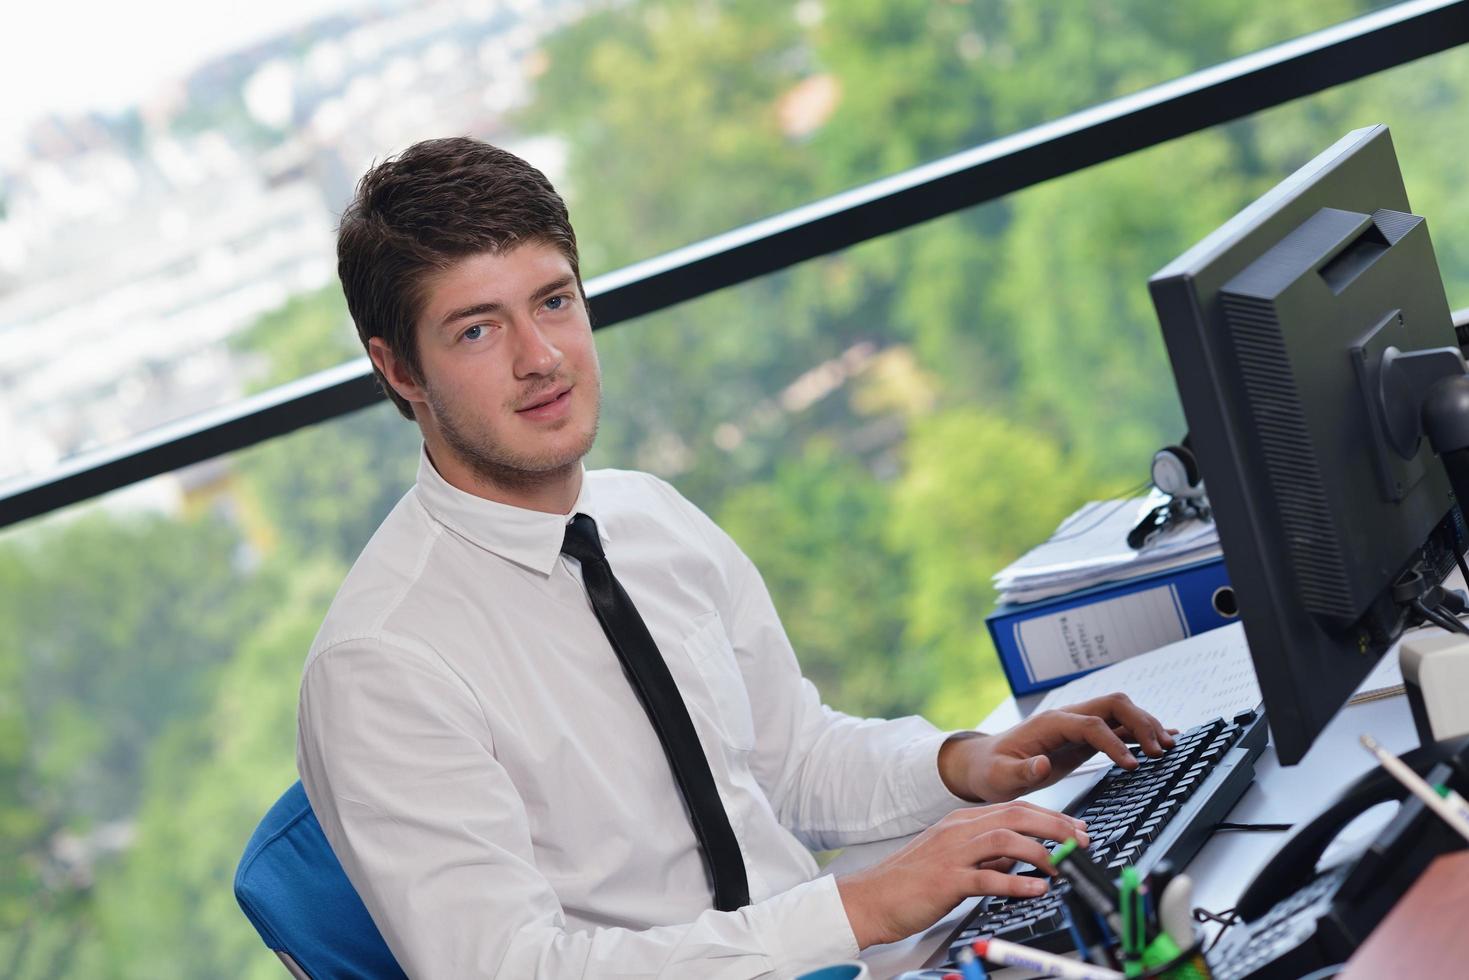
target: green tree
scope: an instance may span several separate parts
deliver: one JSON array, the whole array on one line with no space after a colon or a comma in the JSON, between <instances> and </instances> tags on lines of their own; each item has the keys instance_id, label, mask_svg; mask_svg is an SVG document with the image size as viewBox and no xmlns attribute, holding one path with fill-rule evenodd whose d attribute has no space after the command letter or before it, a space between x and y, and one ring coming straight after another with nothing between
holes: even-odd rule
<instances>
[{"instance_id":1,"label":"green tree","mask_svg":"<svg viewBox=\"0 0 1469 980\"><path fill-rule=\"evenodd\" d=\"M262 390L296 380L317 371L338 365L363 354L340 287L335 284L292 297L280 307L260 316L250 327L231 337L230 344L236 353L256 362L253 390Z\"/></svg>"},{"instance_id":2,"label":"green tree","mask_svg":"<svg viewBox=\"0 0 1469 980\"><path fill-rule=\"evenodd\" d=\"M3 749L7 767L16 771L0 813L29 812L11 820L17 836L4 839L19 852L5 867L3 895L18 897L27 906L20 922L0 932L0 963L8 963L7 976L64 975L79 943L92 929L91 885L96 873L125 845L132 816L143 800L142 776L150 749L171 718L192 716L208 703L213 676L234 650L235 638L258 613L261 593L239 579L240 546L228 525L212 512L177 521L157 515L114 515L95 509L10 536L0 551L0 661L16 676L5 687L3 719L20 740Z\"/></svg>"},{"instance_id":3,"label":"green tree","mask_svg":"<svg viewBox=\"0 0 1469 980\"><path fill-rule=\"evenodd\" d=\"M806 674L820 689L827 703L856 715L893 716L916 712L931 679L927 671L902 653L901 563L881 534L888 518L887 488L868 471L830 443L811 443L802 457L780 463L772 480L745 485L732 493L718 515L719 522L746 550L763 575Z\"/></svg>"},{"instance_id":4,"label":"green tree","mask_svg":"<svg viewBox=\"0 0 1469 980\"><path fill-rule=\"evenodd\" d=\"M1221 133L1207 133L1034 189L1016 200L991 302L999 323L1014 325L1010 338L1019 374L1012 411L1032 424L1042 426L1094 472L1136 483L1156 447L1178 439L1186 431L1146 279L1233 213L1243 196L1234 148Z\"/></svg>"},{"instance_id":5,"label":"green tree","mask_svg":"<svg viewBox=\"0 0 1469 980\"><path fill-rule=\"evenodd\" d=\"M350 564L394 504L411 485L417 464L418 428L385 402L340 420L310 427L237 456L231 463L241 479L235 489L239 521L257 550L269 554L281 549L311 559L329 555ZM260 363L258 385L267 388L340 363L363 354L339 287L335 285L289 300L284 306L265 315L234 341L237 350Z\"/></svg>"},{"instance_id":6,"label":"green tree","mask_svg":"<svg viewBox=\"0 0 1469 980\"><path fill-rule=\"evenodd\" d=\"M891 547L906 557L908 579L905 642L910 649L925 653L935 663L924 714L943 726L974 726L1008 691L982 619L994 602L991 574L1046 536L1064 516L1097 491L1087 471L1077 468L1048 435L977 409L957 408L937 413L915 424L904 447L908 462L894 496L887 536Z\"/></svg>"},{"instance_id":7,"label":"green tree","mask_svg":"<svg viewBox=\"0 0 1469 980\"><path fill-rule=\"evenodd\" d=\"M296 680L325 607L345 574L345 567L330 560L301 564L293 560L262 571L281 586L282 598L245 638L219 679L208 710L178 718L150 755L134 842L125 862L104 872L96 886L98 941L77 962L87 976L259 977L263 980L280 976L281 966L263 945L235 901L230 884L245 843L265 811L296 778L294 765Z\"/></svg>"}]
</instances>

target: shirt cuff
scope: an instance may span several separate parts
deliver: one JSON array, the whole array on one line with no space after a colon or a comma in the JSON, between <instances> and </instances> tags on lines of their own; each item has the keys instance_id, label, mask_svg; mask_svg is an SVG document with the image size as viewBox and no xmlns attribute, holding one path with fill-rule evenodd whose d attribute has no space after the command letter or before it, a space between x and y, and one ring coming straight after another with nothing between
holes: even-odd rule
<instances>
[{"instance_id":1,"label":"shirt cuff","mask_svg":"<svg viewBox=\"0 0 1469 980\"><path fill-rule=\"evenodd\" d=\"M909 775L909 789L914 815L929 826L956 808L979 805L952 794L942 780L938 764L938 754L943 744L951 737L968 730L939 732L918 739L906 746L903 752L902 767Z\"/></svg>"},{"instance_id":2,"label":"shirt cuff","mask_svg":"<svg viewBox=\"0 0 1469 980\"><path fill-rule=\"evenodd\" d=\"M776 976L794 976L801 972L833 963L855 959L860 951L833 875L825 875L796 886L770 899L746 907L745 911L765 947L773 955Z\"/></svg>"}]
</instances>

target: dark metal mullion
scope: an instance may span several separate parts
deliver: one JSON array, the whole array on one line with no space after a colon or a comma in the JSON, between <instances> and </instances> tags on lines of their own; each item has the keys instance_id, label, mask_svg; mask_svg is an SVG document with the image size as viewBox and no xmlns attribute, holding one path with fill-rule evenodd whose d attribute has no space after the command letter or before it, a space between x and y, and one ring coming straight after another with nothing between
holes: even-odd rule
<instances>
[{"instance_id":1,"label":"dark metal mullion","mask_svg":"<svg viewBox=\"0 0 1469 980\"><path fill-rule=\"evenodd\" d=\"M0 500L0 528L163 474L268 441L313 424L337 418L385 399L365 357L171 425L166 425L103 451L81 455L36 478L16 482Z\"/></svg>"},{"instance_id":2,"label":"dark metal mullion","mask_svg":"<svg viewBox=\"0 0 1469 980\"><path fill-rule=\"evenodd\" d=\"M611 326L944 215L1013 193L1026 187L1456 46L1469 40L1469 0L1415 0L968 150L589 281L587 285L599 327ZM381 399L365 358L96 452L81 456L42 476L0 487L0 528L147 478L243 448L372 405Z\"/></svg>"},{"instance_id":3,"label":"dark metal mullion","mask_svg":"<svg viewBox=\"0 0 1469 980\"><path fill-rule=\"evenodd\" d=\"M597 279L596 313L600 325L608 326L724 288L1065 175L1469 42L1469 1L1407 3L1104 104L940 160Z\"/></svg>"}]
</instances>

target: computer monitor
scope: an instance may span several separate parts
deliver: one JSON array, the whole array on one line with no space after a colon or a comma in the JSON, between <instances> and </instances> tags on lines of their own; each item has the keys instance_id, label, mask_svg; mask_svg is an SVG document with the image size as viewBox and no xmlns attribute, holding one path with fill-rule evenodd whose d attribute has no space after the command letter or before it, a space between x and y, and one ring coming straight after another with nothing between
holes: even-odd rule
<instances>
[{"instance_id":1,"label":"computer monitor","mask_svg":"<svg viewBox=\"0 0 1469 980\"><path fill-rule=\"evenodd\" d=\"M1411 211L1387 127L1377 125L1350 133L1154 276L1149 283L1264 699L1268 721L1280 762L1293 765L1405 627L1430 619L1445 625L1436 587L1463 551L1463 526L1451 487L1469 486L1469 384L1426 224ZM1423 437L1425 417L1443 455L1438 456Z\"/></svg>"}]
</instances>

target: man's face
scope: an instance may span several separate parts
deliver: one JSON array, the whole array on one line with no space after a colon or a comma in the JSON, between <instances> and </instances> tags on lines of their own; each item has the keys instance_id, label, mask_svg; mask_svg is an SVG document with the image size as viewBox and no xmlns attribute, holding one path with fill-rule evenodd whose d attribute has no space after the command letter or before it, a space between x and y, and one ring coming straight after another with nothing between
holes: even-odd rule
<instances>
[{"instance_id":1,"label":"man's face","mask_svg":"<svg viewBox=\"0 0 1469 980\"><path fill-rule=\"evenodd\" d=\"M597 429L600 399L600 372L587 311L569 261L553 246L531 242L501 254L485 253L465 258L429 281L417 329L423 401L414 406L440 470L454 462L493 487L509 490L535 489L569 478L591 446ZM456 460L439 460L445 448Z\"/></svg>"}]
</instances>

